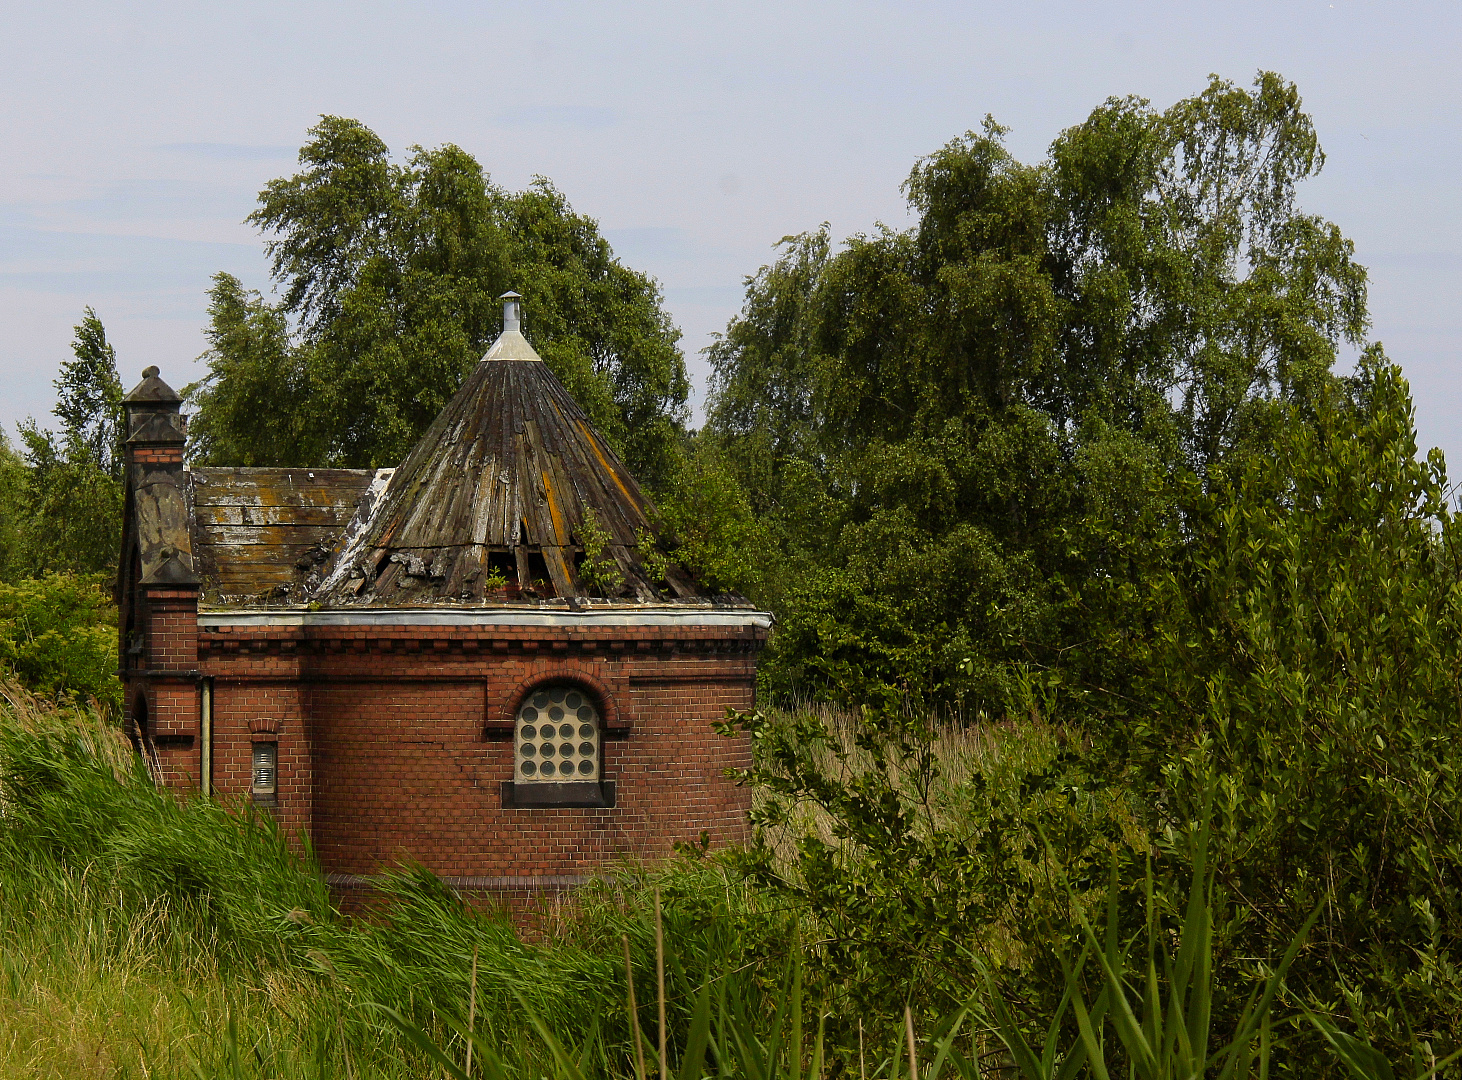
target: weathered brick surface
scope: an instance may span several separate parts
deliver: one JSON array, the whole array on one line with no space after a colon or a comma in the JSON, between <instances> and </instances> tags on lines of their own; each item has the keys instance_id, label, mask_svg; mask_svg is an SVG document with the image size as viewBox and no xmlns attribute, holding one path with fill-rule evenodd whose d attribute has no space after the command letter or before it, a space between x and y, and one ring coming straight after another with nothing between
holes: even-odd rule
<instances>
[{"instance_id":1,"label":"weathered brick surface","mask_svg":"<svg viewBox=\"0 0 1462 1080\"><path fill-rule=\"evenodd\" d=\"M190 654L184 613L159 607L150 624L171 665L187 663L212 682L213 706L213 786L221 796L248 798L253 742L278 742L278 819L289 829L310 834L326 872L363 876L411 859L448 878L550 878L580 875L622 856L659 857L705 830L716 843L745 839L750 796L724 773L750 764L749 745L717 736L710 727L726 710L753 704L755 660L766 633L758 629L690 627L220 627L196 633ZM522 698L542 684L577 683L597 701L605 726L603 778L616 784L616 806L605 809L508 809L503 806L501 782L513 779L511 720ZM198 691L188 684L192 705L158 682L148 687L155 724L181 726L188 707L197 733ZM169 764L168 781L197 787L200 743L189 750L193 770ZM532 890L502 888L504 896Z\"/></svg>"}]
</instances>

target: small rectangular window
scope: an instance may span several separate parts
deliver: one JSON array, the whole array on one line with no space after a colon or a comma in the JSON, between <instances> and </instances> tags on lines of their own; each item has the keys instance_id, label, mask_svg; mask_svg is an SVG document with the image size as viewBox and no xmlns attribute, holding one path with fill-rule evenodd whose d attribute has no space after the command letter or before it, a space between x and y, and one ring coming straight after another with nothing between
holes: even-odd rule
<instances>
[{"instance_id":1,"label":"small rectangular window","mask_svg":"<svg viewBox=\"0 0 1462 1080\"><path fill-rule=\"evenodd\" d=\"M274 802L277 798L277 743L253 743L252 776L251 792L255 802Z\"/></svg>"}]
</instances>

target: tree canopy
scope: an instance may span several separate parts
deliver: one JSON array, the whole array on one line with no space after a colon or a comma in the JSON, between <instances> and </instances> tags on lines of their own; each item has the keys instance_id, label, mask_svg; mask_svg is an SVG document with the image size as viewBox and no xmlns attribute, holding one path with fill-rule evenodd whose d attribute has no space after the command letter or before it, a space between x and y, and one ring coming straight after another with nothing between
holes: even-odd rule
<instances>
[{"instance_id":1,"label":"tree canopy","mask_svg":"<svg viewBox=\"0 0 1462 1080\"><path fill-rule=\"evenodd\" d=\"M500 294L511 289L523 293L524 333L638 476L654 485L672 474L690 389L675 330L653 280L620 264L593 220L575 212L562 194L544 177L514 194L491 183L476 160L457 146L412 149L405 163L394 162L384 142L360 122L326 115L311 131L296 175L269 182L249 220L263 231L281 299L273 304L229 274L217 274L210 294L209 373L190 393L196 412L191 426L195 457L214 464L388 466L399 463L500 330Z\"/></svg>"},{"instance_id":2,"label":"tree canopy","mask_svg":"<svg viewBox=\"0 0 1462 1080\"><path fill-rule=\"evenodd\" d=\"M1258 453L1329 384L1339 348L1362 343L1366 327L1366 274L1336 226L1299 210L1295 190L1324 160L1295 86L1264 72L1249 90L1215 78L1202 93L1161 111L1136 98L1111 99L1058 138L1036 166L1013 159L994 120L918 162L904 186L917 224L855 236L834 253L826 228L782 240L780 258L749 280L745 307L709 352L714 374L706 428L782 546L781 570L761 586L782 617L776 671L784 686L851 696L974 693L997 703L1007 688L1011 663L1053 664L1093 631L1080 597L1083 582L1133 579L1132 543L1143 534L1159 546L1175 529L1168 479L1183 472L1211 484L1232 463Z\"/></svg>"},{"instance_id":3,"label":"tree canopy","mask_svg":"<svg viewBox=\"0 0 1462 1080\"><path fill-rule=\"evenodd\" d=\"M40 428L33 419L20 424L24 462L0 439L0 511L9 521L0 525L0 579L50 571L109 572L115 567L119 551L123 495L122 490L123 389L117 370L115 353L96 314L89 306L75 329L72 359L62 363L55 385L59 399L53 413L64 425L59 434Z\"/></svg>"}]
</instances>

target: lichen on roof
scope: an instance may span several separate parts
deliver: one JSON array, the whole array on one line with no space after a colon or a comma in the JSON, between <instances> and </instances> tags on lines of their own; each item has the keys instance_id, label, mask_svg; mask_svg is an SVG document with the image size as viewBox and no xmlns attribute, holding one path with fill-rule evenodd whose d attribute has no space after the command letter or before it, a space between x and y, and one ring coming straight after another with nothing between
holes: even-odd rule
<instances>
[{"instance_id":1,"label":"lichen on roof","mask_svg":"<svg viewBox=\"0 0 1462 1080\"><path fill-rule=\"evenodd\" d=\"M328 608L538 604L554 599L573 604L586 597L613 604L707 604L713 600L668 554L659 541L656 510L627 468L519 330L515 294L508 294L503 332L399 467L393 470L196 469L191 491L206 603L225 606L306 605ZM717 597L714 602L744 604L739 598Z\"/></svg>"},{"instance_id":2,"label":"lichen on roof","mask_svg":"<svg viewBox=\"0 0 1462 1080\"><path fill-rule=\"evenodd\" d=\"M510 298L503 332L369 507L363 507L336 545L312 598L327 606L519 602L600 594L605 599L638 603L705 598L703 590L659 549L655 508L619 458L516 326L515 299Z\"/></svg>"}]
</instances>

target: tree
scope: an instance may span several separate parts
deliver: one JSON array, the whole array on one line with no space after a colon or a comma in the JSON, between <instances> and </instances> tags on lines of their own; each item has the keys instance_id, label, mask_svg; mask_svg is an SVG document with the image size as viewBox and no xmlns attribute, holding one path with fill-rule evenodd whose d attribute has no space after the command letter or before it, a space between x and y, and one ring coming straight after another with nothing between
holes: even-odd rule
<instances>
[{"instance_id":1,"label":"tree","mask_svg":"<svg viewBox=\"0 0 1462 1080\"><path fill-rule=\"evenodd\" d=\"M122 473L123 391L117 371L115 354L99 318L87 307L73 343L74 359L63 363L55 385L59 397L53 413L64 423L60 437L29 420L19 425L26 463L14 567L35 575L46 571L92 573L113 571L119 552L123 496Z\"/></svg>"},{"instance_id":2,"label":"tree","mask_svg":"<svg viewBox=\"0 0 1462 1080\"><path fill-rule=\"evenodd\" d=\"M1398 369L1373 347L1352 378L1334 380L1302 403L1279 403L1268 453L1233 462L1208 486L1191 474L1172 478L1171 502L1182 511L1182 536L1142 566L1140 590L1116 578L1085 589L1089 633L1071 651L1128 656L1129 679L1104 688L1069 678L1070 669L1024 671L1001 716L1008 726L979 733L985 752L942 760L961 774L929 798L939 771L929 714L873 708L854 715L852 737L837 738L811 713L778 723L750 713L734 726L758 735L756 821L765 827L795 821L793 806L811 804L819 813L786 858L755 847L740 859L760 883L805 902L821 921L822 960L859 995L902 1001L908 984L886 973L927 972L919 990L945 1008L970 993L970 948L1005 970L1021 1004L1050 1017L1066 984L1058 960L1076 936L1070 903L1101 907L1113 882L1125 940L1142 932L1149 885L1165 932L1180 918L1199 833L1211 825L1217 1030L1230 1030L1263 963L1274 964L1323 900L1319 917L1286 979L1286 1012L1298 1006L1351 1013L1359 1030L1392 1052L1421 1043L1441 1058L1462 1044L1462 846L1458 846L1462 751L1455 737L1462 630L1458 525L1440 452L1418 461L1409 388ZM1319 1050L1305 1027L1280 1040L1286 1067L1310 1076ZM1102 610L1107 604L1128 614L1117 624Z\"/></svg>"},{"instance_id":3,"label":"tree","mask_svg":"<svg viewBox=\"0 0 1462 1080\"><path fill-rule=\"evenodd\" d=\"M993 120L917 163L904 188L919 221L909 230L878 229L829 254L825 231L787 240L778 261L748 281L746 306L709 353L715 371L707 426L786 552L765 595L780 604L774 675L787 689L865 700L973 698L998 711L1019 665L1070 667L1071 645L1095 631L1081 593L1090 582L1134 581L1137 536L1159 551L1174 538L1172 492L1161 479L1181 471L1216 484L1231 465L1259 452L1325 388L1340 343L1361 343L1366 327L1365 274L1338 228L1296 209L1296 187L1324 161L1295 87L1263 72L1248 91L1214 77L1202 93L1159 112L1139 98L1111 99L1055 141L1045 162L1032 167L1012 159Z\"/></svg>"},{"instance_id":4,"label":"tree","mask_svg":"<svg viewBox=\"0 0 1462 1080\"><path fill-rule=\"evenodd\" d=\"M91 307L86 307L81 324L75 327L73 346L74 360L64 362L55 384L59 396L53 413L61 420L69 457L88 458L113 479L120 479L122 471L122 442L125 437L122 401L125 392L118 374L114 349L107 340L104 326Z\"/></svg>"},{"instance_id":5,"label":"tree","mask_svg":"<svg viewBox=\"0 0 1462 1080\"><path fill-rule=\"evenodd\" d=\"M4 433L0 430L0 581L11 581L23 574L25 565L28 509L26 502L26 471L25 460L12 446Z\"/></svg>"},{"instance_id":6,"label":"tree","mask_svg":"<svg viewBox=\"0 0 1462 1080\"><path fill-rule=\"evenodd\" d=\"M301 173L269 183L249 220L269 235L266 246L283 299L272 305L225 274L214 279L208 376L189 392L195 404L194 453L212 463L386 465L399 463L499 331L500 294L512 288L524 295L525 331L545 360L640 477L653 485L672 473L690 390L674 330L654 282L618 263L594 221L574 212L562 195L541 177L525 192L509 193L491 184L474 158L456 146L413 150L405 165L392 162L384 142L358 121L324 116L300 154Z\"/></svg>"}]
</instances>

